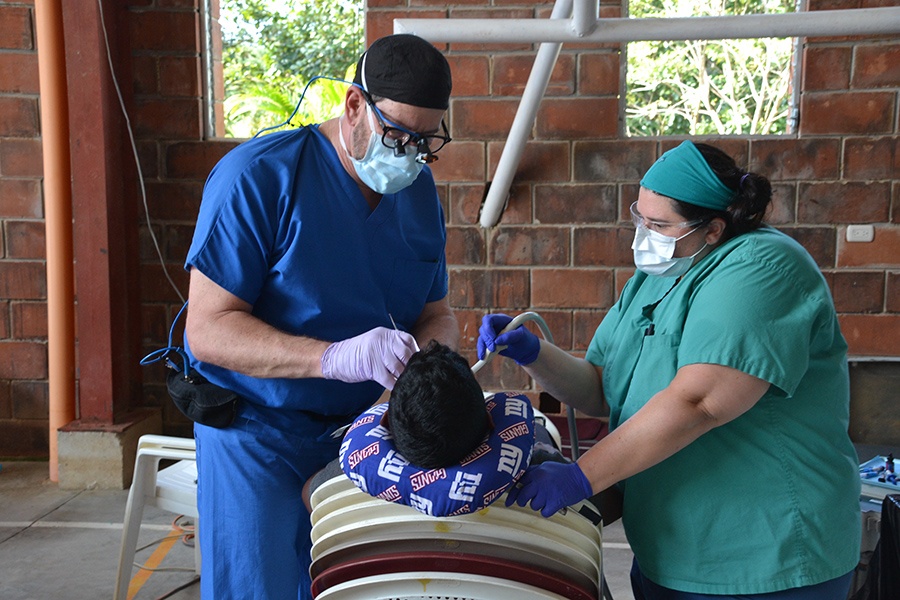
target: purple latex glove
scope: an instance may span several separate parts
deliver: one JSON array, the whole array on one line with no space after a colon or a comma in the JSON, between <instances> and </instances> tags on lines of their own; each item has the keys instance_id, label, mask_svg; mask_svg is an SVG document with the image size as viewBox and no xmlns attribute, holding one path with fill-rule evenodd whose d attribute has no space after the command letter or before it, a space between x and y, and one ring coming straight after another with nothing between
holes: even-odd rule
<instances>
[{"instance_id":1,"label":"purple latex glove","mask_svg":"<svg viewBox=\"0 0 900 600\"><path fill-rule=\"evenodd\" d=\"M391 390L412 354L419 350L414 337L408 333L383 327L377 327L355 337L333 343L326 349L321 359L321 365L324 378L353 383L374 380L386 388Z\"/></svg>"},{"instance_id":2,"label":"purple latex glove","mask_svg":"<svg viewBox=\"0 0 900 600\"><path fill-rule=\"evenodd\" d=\"M498 313L484 315L477 342L477 354L480 359L484 359L486 352L497 352L499 346L507 346L498 350L500 355L514 359L516 363L522 366L530 364L537 359L540 349L540 341L538 337L529 331L522 325L509 332L498 335L513 319L505 314Z\"/></svg>"},{"instance_id":3,"label":"purple latex glove","mask_svg":"<svg viewBox=\"0 0 900 600\"><path fill-rule=\"evenodd\" d=\"M539 511L543 517L550 517L561 509L593 496L593 492L590 483L577 463L545 462L539 465L528 468L516 485L512 486L507 493L506 506L510 506L514 503L524 507L530 502L532 510Z\"/></svg>"}]
</instances>

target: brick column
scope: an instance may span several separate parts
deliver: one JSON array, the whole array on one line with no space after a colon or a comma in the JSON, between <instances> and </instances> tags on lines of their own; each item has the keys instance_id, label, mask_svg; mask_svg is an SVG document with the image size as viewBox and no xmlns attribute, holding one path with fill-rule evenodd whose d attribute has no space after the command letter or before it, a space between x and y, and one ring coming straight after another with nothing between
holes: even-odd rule
<instances>
[{"instance_id":1,"label":"brick column","mask_svg":"<svg viewBox=\"0 0 900 600\"><path fill-rule=\"evenodd\" d=\"M63 5L70 109L77 319L78 419L60 430L60 484L63 488L94 484L104 487L121 487L130 483L137 434L161 428L158 411L132 411L140 396L139 334L140 328L137 230L138 187L125 123L110 73L98 5L90 2L68 2ZM121 60L123 10L115 3L106 3L105 17L113 61L128 106L132 78L129 60Z\"/></svg>"}]
</instances>

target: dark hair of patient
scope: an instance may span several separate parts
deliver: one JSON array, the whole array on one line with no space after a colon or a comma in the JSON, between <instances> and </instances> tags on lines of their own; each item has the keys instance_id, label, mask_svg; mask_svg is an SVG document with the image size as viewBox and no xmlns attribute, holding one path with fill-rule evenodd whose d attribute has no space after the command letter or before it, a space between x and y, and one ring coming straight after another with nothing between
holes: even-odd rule
<instances>
[{"instance_id":1,"label":"dark hair of patient","mask_svg":"<svg viewBox=\"0 0 900 600\"><path fill-rule=\"evenodd\" d=\"M706 208L684 202L676 201L676 211L688 221L701 219L710 220L715 217L720 217L725 220L726 226L723 241L756 229L762 226L764 217L772 198L772 188L768 179L762 175L741 169L733 158L718 148L707 144L695 143L697 149L723 184L736 193L727 211L712 211Z\"/></svg>"},{"instance_id":2,"label":"dark hair of patient","mask_svg":"<svg viewBox=\"0 0 900 600\"><path fill-rule=\"evenodd\" d=\"M432 341L427 347L413 355L392 390L388 410L389 425L397 451L414 466L431 469L448 467L457 464L483 441L488 431L489 423L483 392L468 364L462 356L438 342Z\"/></svg>"}]
</instances>

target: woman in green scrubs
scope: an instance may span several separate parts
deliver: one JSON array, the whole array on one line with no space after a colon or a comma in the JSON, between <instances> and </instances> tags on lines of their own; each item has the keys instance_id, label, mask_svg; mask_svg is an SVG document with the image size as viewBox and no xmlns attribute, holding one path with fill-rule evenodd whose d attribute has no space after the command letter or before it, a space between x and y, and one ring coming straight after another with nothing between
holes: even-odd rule
<instances>
[{"instance_id":1,"label":"woman in green scrubs","mask_svg":"<svg viewBox=\"0 0 900 600\"><path fill-rule=\"evenodd\" d=\"M814 260L796 241L761 222L772 197L767 178L740 169L730 157L714 147L687 141L664 154L643 177L637 201L630 208L637 232L632 246L637 270L597 330L584 359L573 356L522 328L498 335L511 319L503 314L486 315L480 330L479 357L496 350L520 364L549 394L589 415L609 415L610 433L573 464L548 463L530 469L506 500L541 511L544 517L618 483L624 495L623 524L635 556L631 578L636 600L721 598L844 600L859 557L860 525L857 457L848 435L849 409L847 345L841 333L829 289Z\"/></svg>"}]
</instances>

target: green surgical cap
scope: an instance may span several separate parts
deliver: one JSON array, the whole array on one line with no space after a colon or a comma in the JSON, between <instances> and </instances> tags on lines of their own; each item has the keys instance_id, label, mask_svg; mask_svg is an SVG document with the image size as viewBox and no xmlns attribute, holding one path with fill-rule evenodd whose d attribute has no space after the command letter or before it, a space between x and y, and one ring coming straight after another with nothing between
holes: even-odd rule
<instances>
[{"instance_id":1,"label":"green surgical cap","mask_svg":"<svg viewBox=\"0 0 900 600\"><path fill-rule=\"evenodd\" d=\"M695 145L685 140L682 144L664 153L651 167L640 181L640 185L654 192L680 201L714 210L726 210L734 198L736 192L728 188L712 170Z\"/></svg>"}]
</instances>

